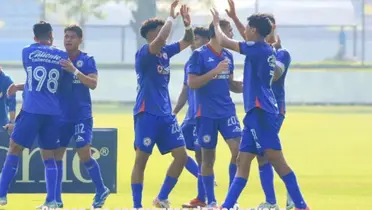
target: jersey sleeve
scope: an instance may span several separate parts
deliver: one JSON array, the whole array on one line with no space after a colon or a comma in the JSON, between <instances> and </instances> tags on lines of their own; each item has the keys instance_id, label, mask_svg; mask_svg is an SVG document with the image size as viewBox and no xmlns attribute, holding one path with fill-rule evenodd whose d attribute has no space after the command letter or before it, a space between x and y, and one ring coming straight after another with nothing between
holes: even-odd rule
<instances>
[{"instance_id":1,"label":"jersey sleeve","mask_svg":"<svg viewBox=\"0 0 372 210\"><path fill-rule=\"evenodd\" d=\"M170 58L179 53L180 53L180 44L181 43L177 42L169 45L164 46L163 50L167 53L168 58Z\"/></svg>"},{"instance_id":2,"label":"jersey sleeve","mask_svg":"<svg viewBox=\"0 0 372 210\"><path fill-rule=\"evenodd\" d=\"M289 66L291 62L291 58L289 52L286 50L279 50L278 52L277 50L276 59L276 65L281 68L283 72L287 69L288 69Z\"/></svg>"},{"instance_id":3,"label":"jersey sleeve","mask_svg":"<svg viewBox=\"0 0 372 210\"><path fill-rule=\"evenodd\" d=\"M10 96L8 96L6 100L6 105L7 103L8 109L11 113L12 112L16 111L16 94ZM7 89L8 89L10 85L14 83L10 77L9 76L5 76L4 81L4 87L2 88Z\"/></svg>"},{"instance_id":4,"label":"jersey sleeve","mask_svg":"<svg viewBox=\"0 0 372 210\"><path fill-rule=\"evenodd\" d=\"M201 75L202 74L202 70L203 62L199 51L194 51L190 58L188 62L190 64L187 67L187 72L188 74L192 74Z\"/></svg>"},{"instance_id":5,"label":"jersey sleeve","mask_svg":"<svg viewBox=\"0 0 372 210\"><path fill-rule=\"evenodd\" d=\"M89 57L87 61L87 67L86 71L87 75L90 74L98 74L98 69L97 71L96 63L94 57Z\"/></svg>"},{"instance_id":6,"label":"jersey sleeve","mask_svg":"<svg viewBox=\"0 0 372 210\"><path fill-rule=\"evenodd\" d=\"M258 53L257 52L256 42L250 41L245 41L243 42L239 42L240 54L250 57L254 56Z\"/></svg>"}]
</instances>

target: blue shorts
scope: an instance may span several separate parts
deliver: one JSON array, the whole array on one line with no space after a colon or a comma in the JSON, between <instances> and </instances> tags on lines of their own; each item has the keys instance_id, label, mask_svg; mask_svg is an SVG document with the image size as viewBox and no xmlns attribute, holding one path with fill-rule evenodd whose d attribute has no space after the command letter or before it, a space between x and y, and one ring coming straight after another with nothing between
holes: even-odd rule
<instances>
[{"instance_id":1,"label":"blue shorts","mask_svg":"<svg viewBox=\"0 0 372 210\"><path fill-rule=\"evenodd\" d=\"M185 146L184 136L183 135L176 119L175 116L157 116L144 112L134 115L135 140L134 145L135 149L138 149L151 155L154 145L156 144L161 154L166 154L170 152L174 149Z\"/></svg>"},{"instance_id":2,"label":"blue shorts","mask_svg":"<svg viewBox=\"0 0 372 210\"><path fill-rule=\"evenodd\" d=\"M240 138L242 134L241 133L241 129L240 124L238 119L235 115L227 118L213 119L205 117L197 117L197 136L201 147L207 149L215 149L217 145L218 131L219 131L225 140Z\"/></svg>"},{"instance_id":3,"label":"blue shorts","mask_svg":"<svg viewBox=\"0 0 372 210\"><path fill-rule=\"evenodd\" d=\"M52 115L35 114L26 112L21 110L16 119L15 124L14 130L11 136L12 140L19 145L26 148L31 149L32 146L36 138L38 137L38 143L40 148L46 150L53 150L59 148L59 141L58 143L59 135L59 122L60 116Z\"/></svg>"},{"instance_id":4,"label":"blue shorts","mask_svg":"<svg viewBox=\"0 0 372 210\"><path fill-rule=\"evenodd\" d=\"M201 148L200 147L197 136L196 129L196 125L191 124L187 124L183 123L181 126L182 132L185 140L186 146L187 149L193 151L200 151Z\"/></svg>"},{"instance_id":5,"label":"blue shorts","mask_svg":"<svg viewBox=\"0 0 372 210\"><path fill-rule=\"evenodd\" d=\"M256 108L249 111L246 115L243 121L244 125L243 134L242 140L240 146L240 152L247 152L259 155L263 155L263 153L266 149L281 150L281 145L278 133L281 125L282 121L278 120L278 114L274 114L266 112L260 108Z\"/></svg>"},{"instance_id":6,"label":"blue shorts","mask_svg":"<svg viewBox=\"0 0 372 210\"><path fill-rule=\"evenodd\" d=\"M69 144L71 140L75 143L75 147L78 148L82 148L92 143L93 133L93 118L88 118L90 119L83 120L77 123L67 122L63 122L60 126L60 147L68 147Z\"/></svg>"},{"instance_id":7,"label":"blue shorts","mask_svg":"<svg viewBox=\"0 0 372 210\"><path fill-rule=\"evenodd\" d=\"M284 115L280 114L279 113L277 120L277 125L276 125L278 128L278 133L279 133L281 128L283 124L284 119L285 119Z\"/></svg>"}]
</instances>

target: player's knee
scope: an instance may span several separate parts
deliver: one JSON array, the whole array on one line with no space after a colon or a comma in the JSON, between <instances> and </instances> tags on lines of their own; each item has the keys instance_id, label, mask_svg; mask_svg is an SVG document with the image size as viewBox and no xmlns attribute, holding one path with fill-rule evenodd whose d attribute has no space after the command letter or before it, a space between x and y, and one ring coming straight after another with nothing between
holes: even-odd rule
<instances>
[{"instance_id":1,"label":"player's knee","mask_svg":"<svg viewBox=\"0 0 372 210\"><path fill-rule=\"evenodd\" d=\"M252 161L255 157L255 154L250 153L246 152L242 152L238 154L236 161L237 166L239 167L250 166L250 165Z\"/></svg>"},{"instance_id":2,"label":"player's knee","mask_svg":"<svg viewBox=\"0 0 372 210\"><path fill-rule=\"evenodd\" d=\"M264 156L257 156L257 161L259 166L262 166L268 163L269 162L268 159Z\"/></svg>"},{"instance_id":3,"label":"player's knee","mask_svg":"<svg viewBox=\"0 0 372 210\"><path fill-rule=\"evenodd\" d=\"M200 167L201 163L202 165L202 156L201 151L195 151L195 157L196 161Z\"/></svg>"},{"instance_id":4,"label":"player's knee","mask_svg":"<svg viewBox=\"0 0 372 210\"><path fill-rule=\"evenodd\" d=\"M54 156L57 161L59 160L63 160L64 155L65 155L66 148L64 147L63 147L56 149L54 152Z\"/></svg>"},{"instance_id":5,"label":"player's knee","mask_svg":"<svg viewBox=\"0 0 372 210\"><path fill-rule=\"evenodd\" d=\"M52 150L48 150L40 149L40 152L43 160L55 159L53 158L55 158L54 153L54 151Z\"/></svg>"},{"instance_id":6,"label":"player's knee","mask_svg":"<svg viewBox=\"0 0 372 210\"><path fill-rule=\"evenodd\" d=\"M23 147L20 145L16 143L12 140L10 140L9 151L8 149L8 154L13 155L19 155L17 156L21 155L22 151L23 151Z\"/></svg>"},{"instance_id":7,"label":"player's knee","mask_svg":"<svg viewBox=\"0 0 372 210\"><path fill-rule=\"evenodd\" d=\"M81 162L86 162L90 160L91 158L91 152L90 145L87 145L81 148L77 149L77 152Z\"/></svg>"},{"instance_id":8,"label":"player's knee","mask_svg":"<svg viewBox=\"0 0 372 210\"><path fill-rule=\"evenodd\" d=\"M144 152L140 150L137 150L136 153L134 168L134 169L143 170L145 169L148 159L150 155L150 154Z\"/></svg>"}]
</instances>

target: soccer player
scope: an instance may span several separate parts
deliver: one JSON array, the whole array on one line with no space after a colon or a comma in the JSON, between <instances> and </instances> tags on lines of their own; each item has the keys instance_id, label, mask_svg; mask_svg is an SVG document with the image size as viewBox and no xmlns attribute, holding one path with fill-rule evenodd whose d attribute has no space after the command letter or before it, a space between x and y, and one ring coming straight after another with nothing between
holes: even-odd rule
<instances>
[{"instance_id":1,"label":"soccer player","mask_svg":"<svg viewBox=\"0 0 372 210\"><path fill-rule=\"evenodd\" d=\"M110 192L108 188L104 185L100 168L96 160L92 158L91 150L91 146L93 134L93 128L92 105L90 91L95 89L97 85L98 73L94 57L78 49L83 40L83 30L78 25L72 25L64 28L64 46L69 56L69 60L61 60L62 68L67 71L65 75L62 79L63 86L60 92L60 102L62 113L61 117L60 136L60 147L55 152L58 174L58 180L56 192L56 199L58 208L62 208L63 204L61 196L62 189L63 163L62 161L70 141L73 140L80 160L86 168L96 188L96 194L93 201L92 208L102 208Z\"/></svg>"},{"instance_id":2,"label":"soccer player","mask_svg":"<svg viewBox=\"0 0 372 210\"><path fill-rule=\"evenodd\" d=\"M244 121L244 126L243 135L238 158L238 170L224 203L221 208L232 208L245 186L249 175L250 167L252 160L258 155L264 155L273 166L286 185L287 190L294 202L297 210L309 209L303 198L298 185L295 174L287 164L282 153L278 134L277 119L279 114L276 100L271 87L276 65L276 58L272 47L263 40L272 32L272 24L265 14L254 14L247 18L248 23L245 29L244 36L247 42L238 42L225 36L219 24L219 13L212 8L213 22L216 28L216 34L218 42L224 47L240 53L246 56L244 71L244 88L243 95L246 114Z\"/></svg>"},{"instance_id":3,"label":"soccer player","mask_svg":"<svg viewBox=\"0 0 372 210\"><path fill-rule=\"evenodd\" d=\"M202 164L201 173L207 196L207 203L209 208L217 207L217 202L214 191L214 166L218 132L220 132L231 150L231 157L229 169L230 183L231 184L236 172L236 162L241 136L241 128L236 113L235 106L230 95L230 90L237 93L242 93L242 84L233 80L234 64L232 54L221 46L216 39L214 26L211 22L209 29L210 39L209 43L194 51L188 62L188 86L193 89L196 89L196 115L197 137L202 149ZM233 36L231 24L226 20L220 20L219 23L224 33L229 37Z\"/></svg>"},{"instance_id":4,"label":"soccer player","mask_svg":"<svg viewBox=\"0 0 372 210\"><path fill-rule=\"evenodd\" d=\"M16 119L14 131L11 136L8 154L5 161L0 180L0 205L7 205L7 193L11 182L15 176L18 166L20 156L24 148L31 148L31 147L37 135L39 142L39 147L43 150L42 155L44 162L47 193L47 198L44 206L50 208L56 208L56 201L55 193L57 182L57 169L53 151L58 148L59 128L59 118L60 112L59 99L57 94L59 89L59 81L64 72L59 62L64 59L68 59L67 53L52 46L53 40L52 28L50 24L42 21L34 25L33 28L36 43L30 45L24 48L22 54L22 59L23 65L27 74L27 79L25 85L18 85L12 84L8 90L9 95L19 90L24 89L24 101L21 110Z\"/></svg>"},{"instance_id":5,"label":"soccer player","mask_svg":"<svg viewBox=\"0 0 372 210\"><path fill-rule=\"evenodd\" d=\"M7 96L7 91L9 87L13 84L13 82L10 76L6 74L5 73L1 67L0 68L0 125L10 134L12 133L14 126L15 119L16 103L16 97L15 95Z\"/></svg>"},{"instance_id":6,"label":"soccer player","mask_svg":"<svg viewBox=\"0 0 372 210\"><path fill-rule=\"evenodd\" d=\"M147 43L136 52L135 68L137 76L138 92L134 112L135 139L134 146L136 150L136 156L131 179L134 208L142 208L142 197L144 173L147 161L152 152L154 146L156 143L161 154L171 153L174 159L167 172L165 180L158 195L154 200L153 204L158 208L169 208L168 196L176 184L179 176L184 168L187 158L184 139L181 130L175 117L172 113L171 104L168 87L170 76L170 71L169 62L170 58L186 48L191 44L194 38L194 34L191 25L189 10L186 5L182 5L180 11L185 27L185 37L180 41L167 46L166 41L170 33L173 23L178 15L175 11L179 1L177 0L171 4L170 15L166 22L156 18L149 19L143 23L140 30L142 37L146 39Z\"/></svg>"},{"instance_id":7,"label":"soccer player","mask_svg":"<svg viewBox=\"0 0 372 210\"><path fill-rule=\"evenodd\" d=\"M187 70L188 64L190 63L186 62L184 70L184 84L173 112L176 116L186 103L188 103L188 109L185 118L181 127L182 132L184 136L187 149L195 152L195 158L198 164L193 165L194 160L189 156L186 164L186 168L190 171L196 171L198 193L197 197L186 204L182 205L183 208L189 208L204 207L206 206L205 201L205 189L202 181L201 170L201 151L199 143L197 138L196 131L196 120L195 118L197 109L196 104L196 98L195 91L187 86L187 81L188 75ZM204 27L196 27L194 30L195 37L193 42L191 46L191 50L193 51L208 43L209 41L209 29Z\"/></svg>"}]
</instances>

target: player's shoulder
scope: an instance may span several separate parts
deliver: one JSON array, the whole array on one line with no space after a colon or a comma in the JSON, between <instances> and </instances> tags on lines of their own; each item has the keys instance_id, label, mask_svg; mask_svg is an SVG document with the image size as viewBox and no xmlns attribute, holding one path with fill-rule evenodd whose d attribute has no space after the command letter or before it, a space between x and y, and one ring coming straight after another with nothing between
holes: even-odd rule
<instances>
[{"instance_id":1,"label":"player's shoulder","mask_svg":"<svg viewBox=\"0 0 372 210\"><path fill-rule=\"evenodd\" d=\"M289 51L285 48L281 48L277 50L276 53L277 55L284 56L290 58L291 58L291 55Z\"/></svg>"},{"instance_id":2,"label":"player's shoulder","mask_svg":"<svg viewBox=\"0 0 372 210\"><path fill-rule=\"evenodd\" d=\"M227 49L223 48L222 50L225 55L226 56L230 58L234 57L233 56L233 54Z\"/></svg>"},{"instance_id":3,"label":"player's shoulder","mask_svg":"<svg viewBox=\"0 0 372 210\"><path fill-rule=\"evenodd\" d=\"M81 58L85 60L94 60L94 56L90 54L89 54L86 52L81 51Z\"/></svg>"}]
</instances>

